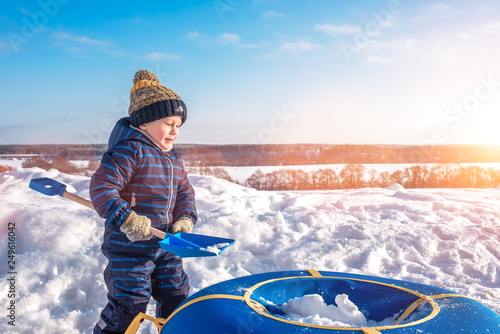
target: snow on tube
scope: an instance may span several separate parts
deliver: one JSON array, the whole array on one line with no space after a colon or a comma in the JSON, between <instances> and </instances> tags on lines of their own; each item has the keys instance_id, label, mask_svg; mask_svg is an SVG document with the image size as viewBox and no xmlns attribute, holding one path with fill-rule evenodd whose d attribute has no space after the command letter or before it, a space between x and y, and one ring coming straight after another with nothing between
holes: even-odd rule
<instances>
[{"instance_id":1,"label":"snow on tube","mask_svg":"<svg viewBox=\"0 0 500 334\"><path fill-rule=\"evenodd\" d=\"M273 333L384 334L415 333L500 333L500 315L481 303L470 298L442 288L411 282L377 277L325 271L307 270L264 273L225 281L203 289L188 298L162 323L161 334L172 333L202 333L206 334L237 333L256 333L260 334ZM289 320L280 313L277 306L308 294L320 294L328 305L335 304L335 297L339 294L346 294L350 299L368 319L378 322L392 317L396 320L390 325L367 327L335 327L310 324Z\"/></svg>"}]
</instances>

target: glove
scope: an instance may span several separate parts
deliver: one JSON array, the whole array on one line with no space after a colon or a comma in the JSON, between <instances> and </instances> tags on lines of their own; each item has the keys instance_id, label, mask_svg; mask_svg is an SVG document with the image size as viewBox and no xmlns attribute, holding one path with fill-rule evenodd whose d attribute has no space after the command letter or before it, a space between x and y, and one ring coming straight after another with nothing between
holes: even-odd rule
<instances>
[{"instance_id":1,"label":"glove","mask_svg":"<svg viewBox=\"0 0 500 334\"><path fill-rule=\"evenodd\" d=\"M120 226L120 231L126 234L127 237L131 242L147 240L151 239L152 235L150 231L151 222L149 218L141 215L137 215L133 210L127 218Z\"/></svg>"},{"instance_id":2,"label":"glove","mask_svg":"<svg viewBox=\"0 0 500 334\"><path fill-rule=\"evenodd\" d=\"M192 231L193 226L193 222L190 218L186 217L183 217L176 221L172 227L172 234L176 234L180 232L184 232L189 233Z\"/></svg>"}]
</instances>

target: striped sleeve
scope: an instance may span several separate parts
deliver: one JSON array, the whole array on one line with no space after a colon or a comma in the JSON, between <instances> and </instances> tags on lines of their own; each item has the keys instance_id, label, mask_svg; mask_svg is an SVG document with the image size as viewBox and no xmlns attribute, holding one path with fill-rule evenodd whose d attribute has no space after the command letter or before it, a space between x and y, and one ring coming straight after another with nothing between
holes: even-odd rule
<instances>
[{"instance_id":1,"label":"striped sleeve","mask_svg":"<svg viewBox=\"0 0 500 334\"><path fill-rule=\"evenodd\" d=\"M94 207L98 214L109 223L119 225L127 218L130 213L130 204L120 197L120 193L128 184L134 175L137 161L137 150L129 144L124 143L106 152L99 167L93 175L90 184L90 196Z\"/></svg>"}]
</instances>

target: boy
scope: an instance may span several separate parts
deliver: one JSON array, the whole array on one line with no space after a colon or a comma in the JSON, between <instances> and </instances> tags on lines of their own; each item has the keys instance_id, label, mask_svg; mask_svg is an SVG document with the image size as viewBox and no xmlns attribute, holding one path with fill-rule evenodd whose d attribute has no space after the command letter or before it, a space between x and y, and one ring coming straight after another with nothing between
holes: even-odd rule
<instances>
[{"instance_id":1,"label":"boy","mask_svg":"<svg viewBox=\"0 0 500 334\"><path fill-rule=\"evenodd\" d=\"M187 120L187 110L185 104L171 89L161 85L155 74L146 70L140 70L135 75L130 96L129 116L118 121L109 138L108 151L104 154L100 166L91 178L90 193L93 205L100 216L106 219L102 251L109 261L103 275L108 289L108 303L103 310L99 321L94 328L94 333L123 333L139 312L145 313L151 295L156 301L156 317L166 318L188 296L189 288L188 278L182 267L182 259L159 248L159 239L150 235L150 226L173 233L190 232L197 219L194 191L186 175L180 153L172 148L178 136L180 126Z\"/></svg>"}]
</instances>

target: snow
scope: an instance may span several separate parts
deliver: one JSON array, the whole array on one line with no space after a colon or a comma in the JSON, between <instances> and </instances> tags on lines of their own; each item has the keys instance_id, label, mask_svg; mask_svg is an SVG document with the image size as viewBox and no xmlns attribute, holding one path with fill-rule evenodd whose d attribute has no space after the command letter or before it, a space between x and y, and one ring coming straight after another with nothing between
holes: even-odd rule
<instances>
[{"instance_id":1,"label":"snow","mask_svg":"<svg viewBox=\"0 0 500 334\"><path fill-rule=\"evenodd\" d=\"M279 307L284 313L283 317L293 321L315 325L337 327L381 327L394 325L400 316L400 312L380 321L367 319L364 315L353 302L349 300L349 296L345 294L340 294L335 297L335 305L327 305L322 296L317 294L308 294L298 298L294 298ZM428 315L423 308L417 308L412 314L397 324L404 324L409 323Z\"/></svg>"},{"instance_id":2,"label":"snow","mask_svg":"<svg viewBox=\"0 0 500 334\"><path fill-rule=\"evenodd\" d=\"M2 166L21 167L23 162L26 160L21 158L2 159L0 157L0 165Z\"/></svg>"},{"instance_id":3,"label":"snow","mask_svg":"<svg viewBox=\"0 0 500 334\"><path fill-rule=\"evenodd\" d=\"M208 246L204 248L199 248L200 251L205 251L213 253L217 255L219 255L221 251L225 248L231 244L229 243L220 243L214 245Z\"/></svg>"},{"instance_id":4,"label":"snow","mask_svg":"<svg viewBox=\"0 0 500 334\"><path fill-rule=\"evenodd\" d=\"M335 300L336 305L327 305L321 296L317 294L305 295L299 298L295 298L280 306L285 313L285 317L291 320L305 323L325 326L344 327L365 327L367 324L367 319L359 310L357 306L349 300L348 295L344 294L336 295Z\"/></svg>"},{"instance_id":5,"label":"snow","mask_svg":"<svg viewBox=\"0 0 500 334\"><path fill-rule=\"evenodd\" d=\"M313 269L372 275L411 281L443 287L474 298L500 314L500 189L405 189L399 185L381 188L321 191L258 191L211 177L191 175L190 179L195 187L200 220L192 232L237 240L217 257L185 258L185 270L189 275L193 293L218 282L247 275L273 271ZM0 296L0 304L4 310L0 327L2 333L31 333L35 327L38 333L90 333L106 300L106 289L102 276L106 261L100 250L104 222L95 212L59 196L51 197L40 194L28 188L29 180L36 177L49 177L70 186L67 190L85 198L89 198L87 177L64 174L56 170L26 169L16 167L12 171L0 174L0 246L1 254L7 254L8 222L16 222L15 240L15 299L9 298L5 290ZM9 326L6 307L14 299L16 307L16 327ZM5 283L8 278L8 260L5 255L0 264L0 280ZM146 321L141 327L141 333L157 333L156 327ZM154 304L150 303L148 313L154 316Z\"/></svg>"}]
</instances>

